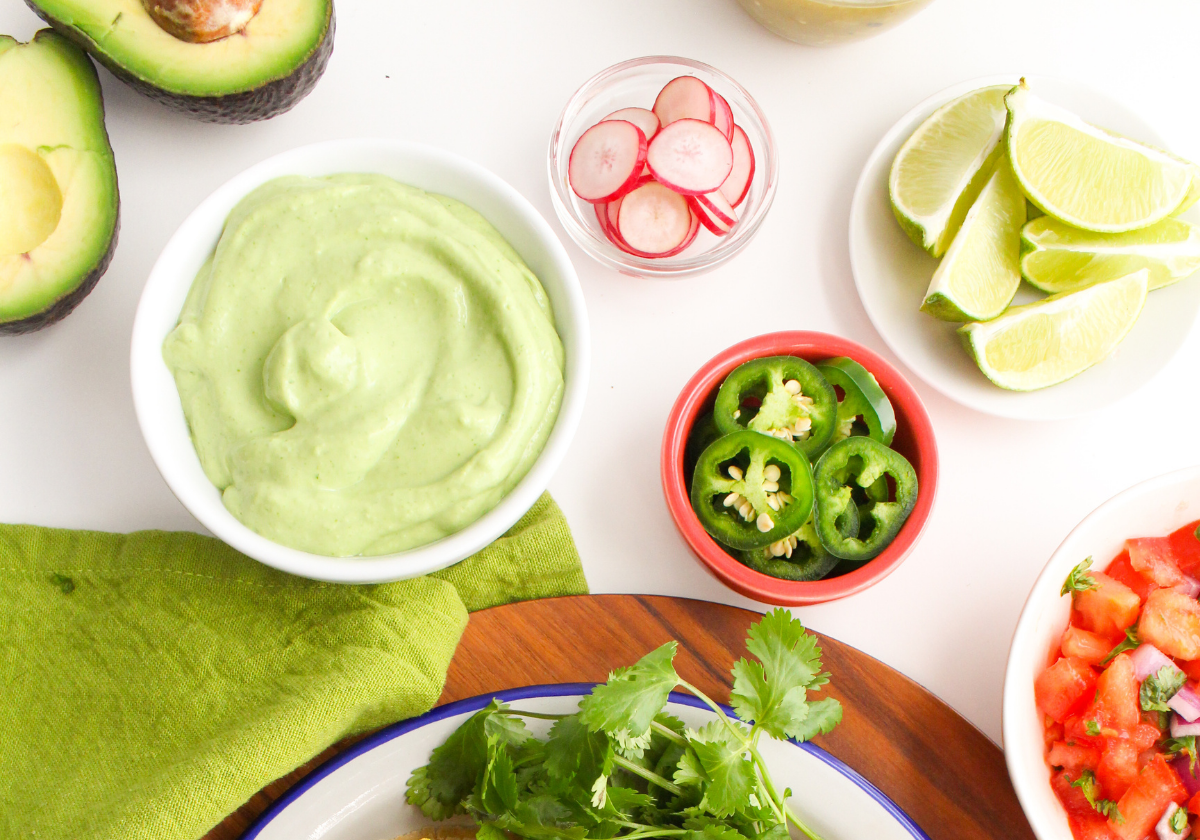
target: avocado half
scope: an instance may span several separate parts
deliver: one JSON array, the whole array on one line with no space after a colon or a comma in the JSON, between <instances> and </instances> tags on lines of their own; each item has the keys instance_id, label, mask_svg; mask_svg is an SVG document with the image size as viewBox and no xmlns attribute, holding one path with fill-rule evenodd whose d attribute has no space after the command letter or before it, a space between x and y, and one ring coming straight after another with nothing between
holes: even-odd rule
<instances>
[{"instance_id":1,"label":"avocado half","mask_svg":"<svg viewBox=\"0 0 1200 840\"><path fill-rule=\"evenodd\" d=\"M180 39L160 27L139 0L25 0L32 10L56 29L79 44L118 77L142 93L170 107L203 121L240 124L268 118L289 110L313 89L328 63L333 48L334 28L333 0L264 0L247 25L234 35L205 43L195 43Z\"/></svg>"},{"instance_id":2,"label":"avocado half","mask_svg":"<svg viewBox=\"0 0 1200 840\"><path fill-rule=\"evenodd\" d=\"M68 315L92 289L111 261L119 225L119 201L115 163L105 126L102 93L94 66L85 54L65 38L50 30L41 30L27 45L0 34L0 334L28 333L49 325Z\"/></svg>"}]
</instances>

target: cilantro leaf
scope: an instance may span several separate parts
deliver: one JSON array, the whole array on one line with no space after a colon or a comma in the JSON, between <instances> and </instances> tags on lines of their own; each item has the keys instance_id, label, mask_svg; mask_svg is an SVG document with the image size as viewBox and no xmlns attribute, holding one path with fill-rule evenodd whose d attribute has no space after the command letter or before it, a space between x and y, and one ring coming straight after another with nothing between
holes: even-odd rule
<instances>
[{"instance_id":1,"label":"cilantro leaf","mask_svg":"<svg viewBox=\"0 0 1200 840\"><path fill-rule=\"evenodd\" d=\"M694 749L689 747L680 758L673 779L674 783L680 787L701 786L710 781Z\"/></svg>"},{"instance_id":2,"label":"cilantro leaf","mask_svg":"<svg viewBox=\"0 0 1200 840\"><path fill-rule=\"evenodd\" d=\"M1092 563L1092 558L1088 557L1073 568L1067 577L1060 592L1061 596L1097 588L1097 584L1093 576L1088 573Z\"/></svg>"},{"instance_id":3,"label":"cilantro leaf","mask_svg":"<svg viewBox=\"0 0 1200 840\"><path fill-rule=\"evenodd\" d=\"M689 743L708 779L702 805L718 817L728 816L741 809L757 785L757 777L746 746L750 733L743 730L743 738L739 739L722 721L713 721L689 737Z\"/></svg>"},{"instance_id":4,"label":"cilantro leaf","mask_svg":"<svg viewBox=\"0 0 1200 840\"><path fill-rule=\"evenodd\" d=\"M1124 641L1118 643L1100 663L1101 667L1105 666L1121 653L1137 648L1140 644L1140 642L1136 626L1132 626L1125 630L1126 637Z\"/></svg>"},{"instance_id":5,"label":"cilantro leaf","mask_svg":"<svg viewBox=\"0 0 1200 840\"><path fill-rule=\"evenodd\" d=\"M1189 756L1189 770L1195 776L1197 763L1196 735L1176 738L1169 738L1162 742L1162 747L1166 754L1166 758L1170 759L1182 754Z\"/></svg>"},{"instance_id":6,"label":"cilantro leaf","mask_svg":"<svg viewBox=\"0 0 1200 840\"><path fill-rule=\"evenodd\" d=\"M689 830L687 834L683 835L681 840L746 840L743 836L733 827L713 821L698 830Z\"/></svg>"},{"instance_id":7,"label":"cilantro leaf","mask_svg":"<svg viewBox=\"0 0 1200 840\"><path fill-rule=\"evenodd\" d=\"M1070 785L1081 790L1089 804L1100 814L1107 817L1117 824L1124 824L1124 818L1119 811L1115 802L1105 799L1098 799L1099 786L1093 772L1089 770L1083 770L1079 778Z\"/></svg>"},{"instance_id":8,"label":"cilantro leaf","mask_svg":"<svg viewBox=\"0 0 1200 840\"><path fill-rule=\"evenodd\" d=\"M644 656L632 667L614 671L606 683L595 687L580 703L580 720L594 731L604 731L618 740L624 748L632 739L638 739L648 731L651 723L666 703L670 692L679 684L679 678L672 664L678 643L671 641Z\"/></svg>"},{"instance_id":9,"label":"cilantro leaf","mask_svg":"<svg viewBox=\"0 0 1200 840\"><path fill-rule=\"evenodd\" d=\"M597 777L611 775L613 760L613 747L607 735L602 732L594 732L585 726L578 715L570 715L555 722L545 743L545 769L551 775L568 782L578 777L579 785L589 789Z\"/></svg>"},{"instance_id":10,"label":"cilantro leaf","mask_svg":"<svg viewBox=\"0 0 1200 840\"><path fill-rule=\"evenodd\" d=\"M778 607L748 629L747 649L758 661L740 659L733 667L734 683L731 701L739 717L744 721L752 722L775 738L789 738L806 717L806 689L815 682L821 672L820 651L815 638L806 632L802 623L785 610Z\"/></svg>"},{"instance_id":11,"label":"cilantro leaf","mask_svg":"<svg viewBox=\"0 0 1200 840\"><path fill-rule=\"evenodd\" d=\"M1173 833L1181 836L1188 825L1188 812L1186 807L1179 806L1172 814L1169 820L1169 826Z\"/></svg>"},{"instance_id":12,"label":"cilantro leaf","mask_svg":"<svg viewBox=\"0 0 1200 840\"><path fill-rule=\"evenodd\" d=\"M826 698L808 703L808 712L803 725L795 729L791 737L798 741L807 741L819 734L827 734L841 722L843 711L840 702L833 698Z\"/></svg>"},{"instance_id":13,"label":"cilantro leaf","mask_svg":"<svg viewBox=\"0 0 1200 840\"><path fill-rule=\"evenodd\" d=\"M1170 712L1170 708L1166 702L1177 693L1187 681L1186 675L1180 670L1172 665L1164 665L1159 671L1148 676L1142 683L1139 693L1139 697L1141 708L1146 711Z\"/></svg>"},{"instance_id":14,"label":"cilantro leaf","mask_svg":"<svg viewBox=\"0 0 1200 840\"><path fill-rule=\"evenodd\" d=\"M1087 720L1083 723L1085 724L1085 729L1088 735L1093 737L1097 737L1101 735L1101 728L1099 724L1096 720Z\"/></svg>"},{"instance_id":15,"label":"cilantro leaf","mask_svg":"<svg viewBox=\"0 0 1200 840\"><path fill-rule=\"evenodd\" d=\"M475 790L478 781L489 765L488 738L489 720L500 715L503 705L494 699L488 706L476 713L446 739L443 744L433 750L429 763L415 772L408 782L406 798L409 803L421 809L428 818L435 820L445 819L454 814L463 812L462 801ZM490 725L496 737L514 733L506 724L497 722Z\"/></svg>"},{"instance_id":16,"label":"cilantro leaf","mask_svg":"<svg viewBox=\"0 0 1200 840\"><path fill-rule=\"evenodd\" d=\"M515 809L518 798L518 783L511 759L500 736L491 736L488 742L488 764L477 793L477 799L484 809L491 814L498 814Z\"/></svg>"}]
</instances>

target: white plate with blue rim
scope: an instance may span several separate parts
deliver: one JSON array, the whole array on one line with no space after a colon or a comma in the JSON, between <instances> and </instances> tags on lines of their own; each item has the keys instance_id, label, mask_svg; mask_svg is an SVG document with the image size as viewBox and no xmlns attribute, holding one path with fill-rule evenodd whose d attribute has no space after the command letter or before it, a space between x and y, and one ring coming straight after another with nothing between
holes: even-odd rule
<instances>
[{"instance_id":1,"label":"white plate with blue rim","mask_svg":"<svg viewBox=\"0 0 1200 840\"><path fill-rule=\"evenodd\" d=\"M969 80L937 93L912 108L881 138L862 171L853 197L849 225L851 268L861 301L876 330L903 363L934 388L955 401L985 413L1020 419L1039 420L1062 419L1082 415L1116 402L1149 383L1185 343L1200 308L1200 274L1151 293L1136 324L1110 357L1064 383L1031 392L1013 392L995 386L982 374L962 347L954 323L940 321L919 310L937 261L906 237L893 215L888 196L888 180L892 161L903 142L936 108L974 89L999 84L1016 84L1020 76L1013 74ZM1030 89L1047 100L1071 110L1090 122L1160 148L1171 148L1159 134L1131 108L1080 82L1028 75ZM1013 304L1029 303L1044 296L1023 283ZM1194 223L1200 222L1200 209L1193 208L1181 217Z\"/></svg>"},{"instance_id":2,"label":"white plate with blue rim","mask_svg":"<svg viewBox=\"0 0 1200 840\"><path fill-rule=\"evenodd\" d=\"M264 813L241 838L247 840L387 840L429 825L428 819L405 801L406 784L413 771L427 762L431 753L464 721L495 698L528 711L553 714L572 713L593 685L579 683L538 686L508 690L443 705L424 715L384 728L314 770ZM896 805L865 778L813 744L765 740L760 748L775 780L792 789L791 805L824 840L929 840L928 836ZM717 717L692 695L672 693L667 710L695 729ZM544 736L550 722L529 719L528 726L533 735Z\"/></svg>"}]
</instances>

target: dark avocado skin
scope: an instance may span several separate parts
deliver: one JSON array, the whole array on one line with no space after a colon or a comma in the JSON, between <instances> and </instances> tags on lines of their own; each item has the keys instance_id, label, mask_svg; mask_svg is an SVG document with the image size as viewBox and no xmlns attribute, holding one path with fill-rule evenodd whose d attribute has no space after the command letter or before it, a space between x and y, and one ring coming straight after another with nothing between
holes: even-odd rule
<instances>
[{"instance_id":1,"label":"dark avocado skin","mask_svg":"<svg viewBox=\"0 0 1200 840\"><path fill-rule=\"evenodd\" d=\"M246 91L222 96L194 96L169 92L133 75L99 51L91 41L79 31L48 14L32 0L26 0L27 6L56 30L80 46L118 78L143 94L177 111L204 122L227 124L244 124L270 118L289 110L312 91L325 70L333 50L335 27L334 7L331 2L325 31L318 45L303 62L287 75Z\"/></svg>"},{"instance_id":2,"label":"dark avocado skin","mask_svg":"<svg viewBox=\"0 0 1200 840\"><path fill-rule=\"evenodd\" d=\"M26 318L16 321L0 322L0 335L19 335L34 332L49 326L61 320L71 313L93 289L110 264L116 247L120 225L119 198L116 221L107 250L96 264L85 276L76 288L59 299L48 308Z\"/></svg>"}]
</instances>

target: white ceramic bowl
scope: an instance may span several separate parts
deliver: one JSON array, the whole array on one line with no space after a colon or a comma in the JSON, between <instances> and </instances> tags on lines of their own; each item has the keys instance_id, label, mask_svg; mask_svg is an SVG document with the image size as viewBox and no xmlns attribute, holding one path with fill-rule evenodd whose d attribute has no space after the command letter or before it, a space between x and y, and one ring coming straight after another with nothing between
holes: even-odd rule
<instances>
[{"instance_id":1,"label":"white ceramic bowl","mask_svg":"<svg viewBox=\"0 0 1200 840\"><path fill-rule=\"evenodd\" d=\"M226 183L200 204L171 238L151 272L140 301L133 330L131 358L132 388L137 418L154 461L173 493L208 530L237 550L272 567L306 577L335 582L366 583L407 579L449 566L484 548L511 527L539 498L565 454L582 415L589 370L589 330L584 300L577 276L565 250L547 223L523 196L491 172L461 157L423 145L378 139L357 139L322 143L291 150L261 162ZM217 488L206 478L191 440L174 380L161 355L162 342L177 322L185 297L200 267L215 246L229 212L243 196L266 181L287 174L318 176L342 172L373 172L462 201L483 214L513 246L541 280L552 303L557 327L566 351L565 390L560 413L544 449L522 481L496 508L463 530L437 542L396 554L372 557L333 558L292 549L262 537L239 522L224 508Z\"/></svg>"},{"instance_id":2,"label":"white ceramic bowl","mask_svg":"<svg viewBox=\"0 0 1200 840\"><path fill-rule=\"evenodd\" d=\"M1147 385L1184 344L1200 309L1200 282L1194 277L1152 293L1134 327L1110 357L1067 382L1032 392L1009 391L995 386L981 373L961 345L953 323L939 321L918 310L938 262L910 241L893 217L888 196L888 179L893 159L902 144L937 107L971 90L995 84L1015 84L1019 76L1012 74L971 80L941 91L912 108L881 139L865 165L853 197L849 227L849 243L852 271L860 298L876 330L901 361L944 395L981 412L1019 419L1063 419L1100 409ZM1164 149L1170 146L1134 110L1083 83L1029 75L1031 90L1099 125ZM1028 303L1043 296L1023 282L1014 304ZM1184 218L1195 223L1200 221L1200 210L1193 208Z\"/></svg>"},{"instance_id":3,"label":"white ceramic bowl","mask_svg":"<svg viewBox=\"0 0 1200 840\"><path fill-rule=\"evenodd\" d=\"M1121 551L1126 538L1164 535L1200 517L1200 465L1176 471L1137 484L1107 501L1076 526L1050 558L1024 605L1011 645L1005 675L1002 714L1004 751L1011 780L1028 820L1039 840L1073 840L1066 816L1050 785L1050 774L1044 759L1042 716L1034 703L1034 679L1047 665L1069 620L1070 599L1059 594L1069 570L1090 555L1101 570Z\"/></svg>"}]
</instances>

